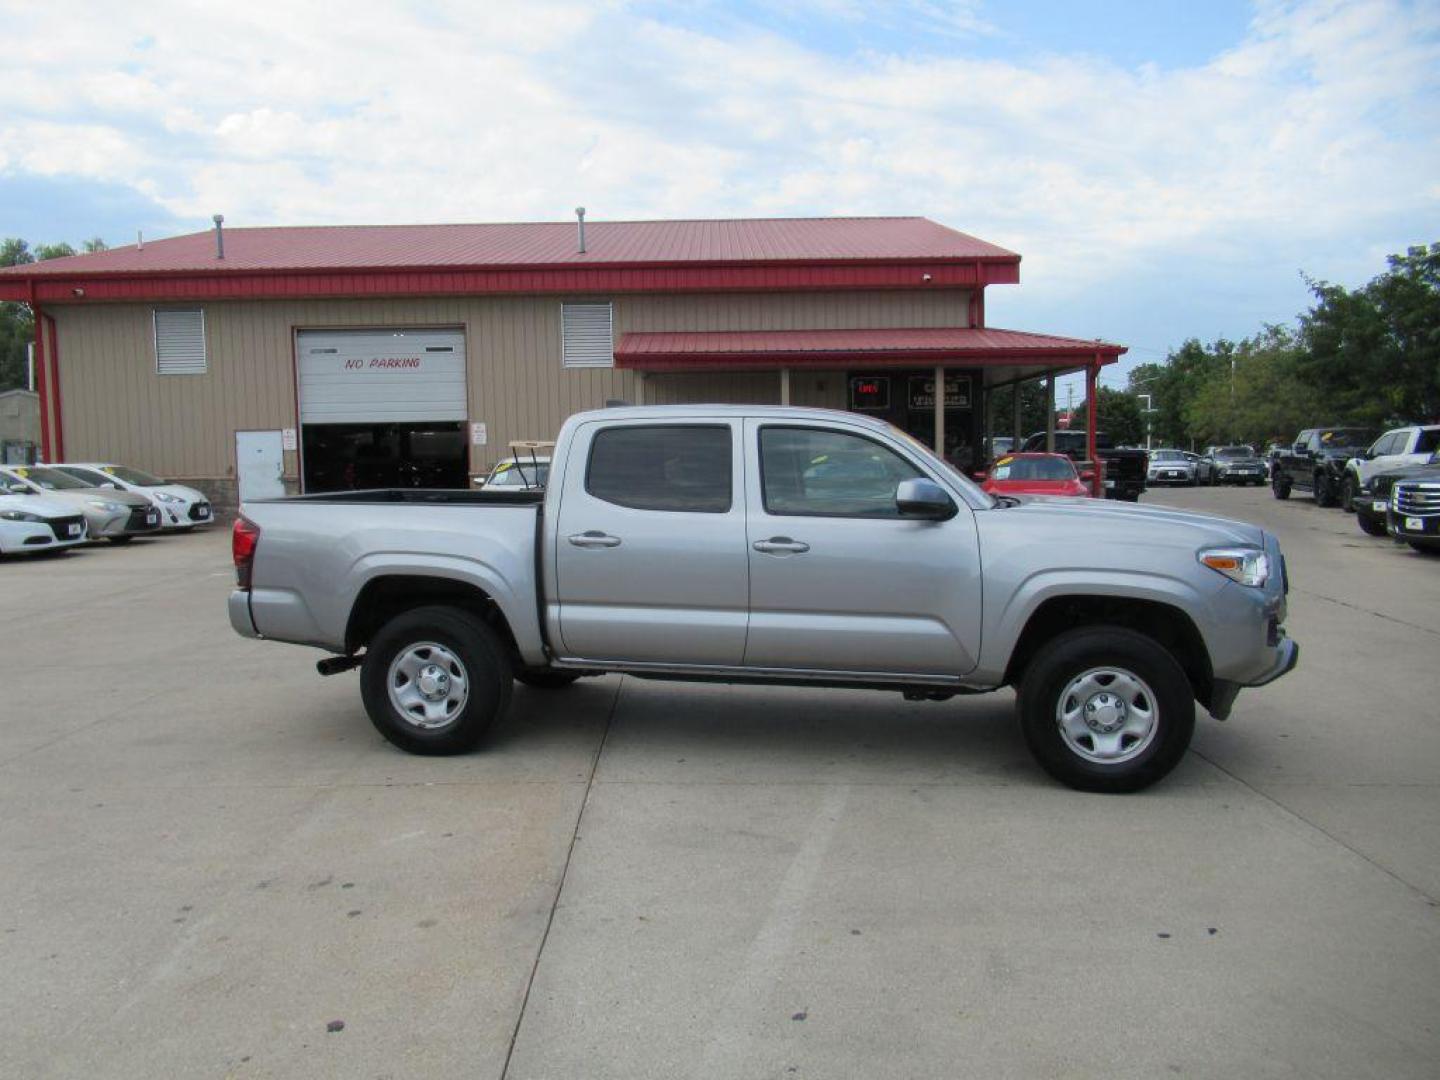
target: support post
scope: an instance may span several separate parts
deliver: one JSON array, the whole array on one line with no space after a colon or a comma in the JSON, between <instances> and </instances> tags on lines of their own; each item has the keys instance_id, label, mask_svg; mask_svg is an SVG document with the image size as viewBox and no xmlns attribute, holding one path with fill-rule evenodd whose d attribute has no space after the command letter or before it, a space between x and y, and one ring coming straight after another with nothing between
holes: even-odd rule
<instances>
[{"instance_id":1,"label":"support post","mask_svg":"<svg viewBox=\"0 0 1440 1080\"><path fill-rule=\"evenodd\" d=\"M52 456L50 408L50 397L47 375L47 363L42 312L35 298L35 285L31 281L29 305L32 316L35 372L39 407L42 462L48 463L58 460Z\"/></svg>"},{"instance_id":2,"label":"support post","mask_svg":"<svg viewBox=\"0 0 1440 1080\"><path fill-rule=\"evenodd\" d=\"M1013 449L1019 451L1026 436L1021 430L1022 420L1021 381L1012 382L1012 406L1011 431L1013 438Z\"/></svg>"},{"instance_id":3,"label":"support post","mask_svg":"<svg viewBox=\"0 0 1440 1080\"><path fill-rule=\"evenodd\" d=\"M934 369L934 417L935 439L934 449L937 456L944 460L945 436L945 370L943 365L937 365Z\"/></svg>"},{"instance_id":4,"label":"support post","mask_svg":"<svg viewBox=\"0 0 1440 1080\"><path fill-rule=\"evenodd\" d=\"M1097 409L1096 397L1100 360L1098 353L1094 362L1086 368L1086 422L1087 426L1086 445L1086 458L1091 462L1092 474L1092 495L1098 499L1102 493L1101 472L1096 443Z\"/></svg>"},{"instance_id":5,"label":"support post","mask_svg":"<svg viewBox=\"0 0 1440 1080\"><path fill-rule=\"evenodd\" d=\"M788 407L791 403L791 370L787 367L780 368L780 404Z\"/></svg>"},{"instance_id":6,"label":"support post","mask_svg":"<svg viewBox=\"0 0 1440 1080\"><path fill-rule=\"evenodd\" d=\"M1052 371L1046 376L1046 452L1053 453L1055 449L1055 411L1056 401L1054 372Z\"/></svg>"}]
</instances>

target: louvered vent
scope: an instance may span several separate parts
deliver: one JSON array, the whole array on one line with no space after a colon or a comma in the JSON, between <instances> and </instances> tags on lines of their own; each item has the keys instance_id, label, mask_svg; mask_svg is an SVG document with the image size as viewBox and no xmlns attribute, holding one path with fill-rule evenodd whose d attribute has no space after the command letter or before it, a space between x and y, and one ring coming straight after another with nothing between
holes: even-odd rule
<instances>
[{"instance_id":1,"label":"louvered vent","mask_svg":"<svg viewBox=\"0 0 1440 1080\"><path fill-rule=\"evenodd\" d=\"M610 303L562 303L562 326L563 362L565 367L613 367L612 307Z\"/></svg>"},{"instance_id":2,"label":"louvered vent","mask_svg":"<svg viewBox=\"0 0 1440 1080\"><path fill-rule=\"evenodd\" d=\"M154 331L157 374L165 375L203 374L208 370L203 309L173 310L154 310Z\"/></svg>"}]
</instances>

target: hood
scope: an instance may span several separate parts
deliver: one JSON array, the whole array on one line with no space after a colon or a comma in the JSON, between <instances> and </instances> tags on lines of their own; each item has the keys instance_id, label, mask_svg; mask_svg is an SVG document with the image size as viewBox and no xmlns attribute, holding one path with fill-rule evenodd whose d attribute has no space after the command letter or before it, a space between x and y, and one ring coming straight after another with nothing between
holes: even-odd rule
<instances>
[{"instance_id":1,"label":"hood","mask_svg":"<svg viewBox=\"0 0 1440 1080\"><path fill-rule=\"evenodd\" d=\"M1387 490L1393 483L1403 480L1440 480L1440 465L1424 464L1378 472L1371 477L1370 484L1372 490Z\"/></svg>"},{"instance_id":2,"label":"hood","mask_svg":"<svg viewBox=\"0 0 1440 1080\"><path fill-rule=\"evenodd\" d=\"M166 484L156 485L145 490L153 492L162 492L180 497L190 502L199 502L208 501L202 492L184 485L168 483Z\"/></svg>"},{"instance_id":3,"label":"hood","mask_svg":"<svg viewBox=\"0 0 1440 1080\"><path fill-rule=\"evenodd\" d=\"M1257 526L1216 516L1158 505L1086 498L1063 498L1044 496L1013 496L1021 505L994 512L1015 515L1016 519L1054 527L1062 533L1104 533L1118 540L1143 542L1147 539L1193 547L1211 544L1237 544L1264 547L1264 531Z\"/></svg>"},{"instance_id":4,"label":"hood","mask_svg":"<svg viewBox=\"0 0 1440 1080\"><path fill-rule=\"evenodd\" d=\"M33 514L47 518L70 517L77 515L77 509L66 500L56 498L49 494L44 495L0 495L0 512L12 510Z\"/></svg>"},{"instance_id":5,"label":"hood","mask_svg":"<svg viewBox=\"0 0 1440 1080\"><path fill-rule=\"evenodd\" d=\"M112 502L128 508L150 506L150 501L144 497L127 491L104 488L84 488L47 491L45 496L63 499L78 506L86 506L95 501Z\"/></svg>"}]
</instances>

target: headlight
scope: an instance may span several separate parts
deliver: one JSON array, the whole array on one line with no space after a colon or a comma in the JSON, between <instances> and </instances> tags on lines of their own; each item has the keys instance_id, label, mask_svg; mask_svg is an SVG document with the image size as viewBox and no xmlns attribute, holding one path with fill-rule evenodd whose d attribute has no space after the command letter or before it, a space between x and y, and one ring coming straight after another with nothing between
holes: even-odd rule
<instances>
[{"instance_id":1,"label":"headlight","mask_svg":"<svg viewBox=\"0 0 1440 1080\"><path fill-rule=\"evenodd\" d=\"M89 505L102 509L103 511L112 513L125 509L122 505L114 502L99 500L90 500Z\"/></svg>"},{"instance_id":2,"label":"headlight","mask_svg":"<svg viewBox=\"0 0 1440 1080\"><path fill-rule=\"evenodd\" d=\"M1201 550L1197 556L1202 564L1243 585L1261 588L1268 580L1270 569L1267 555L1261 550L1249 548L1213 548Z\"/></svg>"},{"instance_id":3,"label":"headlight","mask_svg":"<svg viewBox=\"0 0 1440 1080\"><path fill-rule=\"evenodd\" d=\"M37 514L14 510L8 510L4 511L0 511L0 519L21 522L44 523L46 519Z\"/></svg>"},{"instance_id":4,"label":"headlight","mask_svg":"<svg viewBox=\"0 0 1440 1080\"><path fill-rule=\"evenodd\" d=\"M169 493L161 492L156 492L155 497L162 502L178 504L185 501L183 498Z\"/></svg>"}]
</instances>

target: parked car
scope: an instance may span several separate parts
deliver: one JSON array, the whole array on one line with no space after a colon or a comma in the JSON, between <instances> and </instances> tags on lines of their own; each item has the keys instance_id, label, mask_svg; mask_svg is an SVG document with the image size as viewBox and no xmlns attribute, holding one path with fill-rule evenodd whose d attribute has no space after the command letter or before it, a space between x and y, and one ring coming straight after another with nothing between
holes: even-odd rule
<instances>
[{"instance_id":1,"label":"parked car","mask_svg":"<svg viewBox=\"0 0 1440 1080\"><path fill-rule=\"evenodd\" d=\"M1004 456L996 460L989 470L976 475L976 479L982 483L982 489L994 495L1043 495L1067 497L1088 497L1092 492L1088 482L1094 477L1088 469L1083 473L1078 472L1071 460L1063 454L1021 453Z\"/></svg>"},{"instance_id":2,"label":"parked car","mask_svg":"<svg viewBox=\"0 0 1440 1080\"><path fill-rule=\"evenodd\" d=\"M1362 453L1375 440L1376 434L1371 428L1320 427L1302 430L1290 448L1279 455L1271 479L1272 491L1277 499L1287 499L1293 490L1312 492L1316 504L1323 507L1337 506L1341 494L1346 466L1350 459Z\"/></svg>"},{"instance_id":3,"label":"parked car","mask_svg":"<svg viewBox=\"0 0 1440 1080\"><path fill-rule=\"evenodd\" d=\"M586 674L625 672L644 677L885 689L924 701L1018 685L1018 722L1038 763L1061 781L1086 790L1129 791L1154 783L1176 766L1192 737L1195 701L1224 719L1241 687L1267 684L1295 667L1299 649L1284 631L1288 578L1278 540L1257 526L1169 508L1111 507L1098 500L993 498L920 443L873 418L824 410L753 406L673 406L598 410L572 416L560 431L547 490L345 492L244 503L232 537L238 584L227 605L232 626L240 635L310 645L335 654L318 665L323 675L360 667L361 698L381 735L410 753L453 754L472 749L506 708L514 681L559 688ZM849 483L833 485L823 466L845 464Z\"/></svg>"},{"instance_id":4,"label":"parked car","mask_svg":"<svg viewBox=\"0 0 1440 1080\"><path fill-rule=\"evenodd\" d=\"M1264 484L1267 475L1264 464L1250 445L1208 446L1197 465L1197 482L1210 485L1227 484Z\"/></svg>"},{"instance_id":5,"label":"parked car","mask_svg":"<svg viewBox=\"0 0 1440 1080\"><path fill-rule=\"evenodd\" d=\"M1015 438L1010 436L992 436L989 440L987 460L993 460L1015 451Z\"/></svg>"},{"instance_id":6,"label":"parked car","mask_svg":"<svg viewBox=\"0 0 1440 1080\"><path fill-rule=\"evenodd\" d=\"M49 495L36 495L0 476L0 554L32 553L62 549L85 543L88 538L85 518L68 502Z\"/></svg>"},{"instance_id":7,"label":"parked car","mask_svg":"<svg viewBox=\"0 0 1440 1080\"><path fill-rule=\"evenodd\" d=\"M478 488L544 488L547 484L550 467L550 457L524 458L509 457L499 462L485 476L472 479L473 485Z\"/></svg>"},{"instance_id":8,"label":"parked car","mask_svg":"<svg viewBox=\"0 0 1440 1080\"><path fill-rule=\"evenodd\" d=\"M1397 478L1392 485L1387 524L1390 534L1406 542L1415 550L1427 553L1440 553L1440 476L1430 476Z\"/></svg>"},{"instance_id":9,"label":"parked car","mask_svg":"<svg viewBox=\"0 0 1440 1080\"><path fill-rule=\"evenodd\" d=\"M127 492L103 488L84 482L54 468L45 466L11 466L0 468L0 482L8 483L12 491L18 487L26 493L50 495L68 502L86 518L88 538L95 540L103 538L115 544L127 544L137 535L158 530L160 517L158 509L145 497Z\"/></svg>"},{"instance_id":10,"label":"parked car","mask_svg":"<svg viewBox=\"0 0 1440 1080\"><path fill-rule=\"evenodd\" d=\"M1105 497L1129 501L1137 501L1146 487L1147 457L1145 450L1116 448L1104 432L1096 432L1096 446ZM1070 429L1054 432L1054 450L1068 456L1083 472L1086 468L1087 432ZM1046 432L1039 432L1028 437L1020 448L1022 453L1046 452Z\"/></svg>"},{"instance_id":11,"label":"parked car","mask_svg":"<svg viewBox=\"0 0 1440 1080\"><path fill-rule=\"evenodd\" d=\"M111 463L64 463L54 467L80 480L101 487L131 492L149 499L160 512L160 527L165 530L187 531L213 523L213 511L209 500L202 492L184 485L172 483L133 467Z\"/></svg>"},{"instance_id":12,"label":"parked car","mask_svg":"<svg viewBox=\"0 0 1440 1080\"><path fill-rule=\"evenodd\" d=\"M1386 536L1389 532L1389 519L1393 484L1402 480L1440 480L1440 451L1431 454L1425 463L1388 469L1372 474L1368 482L1368 489L1354 499L1353 508L1362 531L1373 536Z\"/></svg>"},{"instance_id":13,"label":"parked car","mask_svg":"<svg viewBox=\"0 0 1440 1080\"><path fill-rule=\"evenodd\" d=\"M1424 464L1440 446L1440 425L1412 425L1389 430L1382 434L1363 453L1346 461L1339 505L1348 512L1355 509L1356 503L1369 497L1371 479L1378 473L1410 465Z\"/></svg>"},{"instance_id":14,"label":"parked car","mask_svg":"<svg viewBox=\"0 0 1440 1080\"><path fill-rule=\"evenodd\" d=\"M1196 465L1189 458L1186 453L1177 449L1156 449L1149 452L1149 466L1147 472L1147 485L1160 485L1165 484L1194 486L1197 482Z\"/></svg>"}]
</instances>

